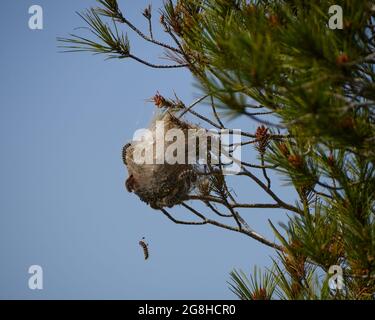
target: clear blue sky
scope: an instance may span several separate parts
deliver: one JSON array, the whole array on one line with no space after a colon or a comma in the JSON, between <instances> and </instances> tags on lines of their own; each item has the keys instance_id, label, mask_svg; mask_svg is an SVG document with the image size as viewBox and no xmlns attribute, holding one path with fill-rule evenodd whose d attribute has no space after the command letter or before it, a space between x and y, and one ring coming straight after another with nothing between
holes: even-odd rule
<instances>
[{"instance_id":1,"label":"clear blue sky","mask_svg":"<svg viewBox=\"0 0 375 320\"><path fill-rule=\"evenodd\" d=\"M0 149L0 298L47 299L229 299L234 297L227 287L228 273L235 267L249 272L254 264L268 266L273 251L242 235L208 226L185 226L175 225L161 214L141 203L135 195L126 192L124 184L127 174L121 159L121 147L131 139L134 131L147 125L154 111L153 105L145 101L158 91L169 97L175 92L188 103L200 95L189 73L182 70L152 70L133 61L121 60L104 61L104 57L85 54L58 54L56 36L65 36L75 28L84 25L75 13L95 3L95 1L9 0L4 0L1 5L0 22L1 43L0 58ZM273 240L273 235L267 223L269 217L276 223L285 217L283 210L257 210L242 212L250 225ZM150 1L119 0L123 12L145 31L147 24L140 12ZM44 8L44 31L33 31L28 28L28 8L35 3ZM28 267L33 264L42 265L44 272L44 290L33 291L28 288ZM157 62L162 52L136 40L133 33L129 32L133 50L140 56ZM270 201L255 186L244 181L235 185L238 194L257 201ZM145 235L150 247L150 259L145 262L138 242ZM254 131L256 126L246 119L233 122L233 126L241 126ZM289 200L293 197L288 188L276 188L283 199ZM152 1L154 10L160 7L161 1ZM161 31L156 30L156 37L165 38Z\"/></svg>"}]
</instances>

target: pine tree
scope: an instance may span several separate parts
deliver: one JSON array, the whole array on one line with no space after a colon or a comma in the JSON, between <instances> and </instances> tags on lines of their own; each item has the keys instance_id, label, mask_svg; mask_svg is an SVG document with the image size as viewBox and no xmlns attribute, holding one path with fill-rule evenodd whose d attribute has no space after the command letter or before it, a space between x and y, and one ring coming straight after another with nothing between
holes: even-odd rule
<instances>
[{"instance_id":1,"label":"pine tree","mask_svg":"<svg viewBox=\"0 0 375 320\"><path fill-rule=\"evenodd\" d=\"M197 222L177 220L166 208L159 208L162 213L177 224L210 224L244 234L274 248L276 252L272 267L262 272L256 268L250 278L240 271L234 270L231 274L230 288L241 299L374 299L375 287L375 83L375 2L368 0L332 0L319 1L291 0L188 0L166 1L159 14L159 20L163 30L170 36L170 44L159 42L154 35L151 6L142 13L149 23L149 33L142 32L125 17L116 0L98 0L99 6L81 14L94 35L94 39L75 36L59 39L67 50L100 53L112 58L130 58L154 68L188 68L205 94L202 98L188 106L176 97L169 99L157 94L154 98L155 105L162 109L174 109L181 113L191 114L217 128L225 128L224 119L240 116L260 124L255 133L243 132L243 146L254 147L259 164L242 162L238 179L247 178L269 196L273 203L239 203L220 171L221 167L207 169L207 179L201 180L197 191L178 204L197 218ZM250 228L240 214L242 209L273 208L289 213L288 223L275 226L270 220L270 226L277 236L279 243L273 243ZM122 33L127 28L147 41L166 50L166 55L173 63L160 65L141 59L132 52L127 35ZM279 172L299 194L294 205L286 203L272 189L270 171ZM333 5L342 9L343 29L331 29L329 25ZM194 110L196 106L205 101L209 102L212 112L211 119ZM344 287L332 287L332 269L342 271ZM191 205L198 200L219 219L213 220ZM233 219L235 226L222 222Z\"/></svg>"}]
</instances>

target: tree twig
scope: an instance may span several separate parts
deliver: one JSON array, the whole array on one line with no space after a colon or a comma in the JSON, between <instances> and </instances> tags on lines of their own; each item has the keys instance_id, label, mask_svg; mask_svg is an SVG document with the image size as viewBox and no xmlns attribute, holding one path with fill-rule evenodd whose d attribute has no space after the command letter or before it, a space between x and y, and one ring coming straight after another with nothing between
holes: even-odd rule
<instances>
[{"instance_id":1,"label":"tree twig","mask_svg":"<svg viewBox=\"0 0 375 320\"><path fill-rule=\"evenodd\" d=\"M205 220L206 224L210 224L221 228L237 232L244 234L270 247L280 251L284 251L282 247L266 239L266 238L254 231L249 229L241 229L237 227L235 227L219 222L215 220L209 219L205 217L196 210L193 208L185 204L181 204L191 212L198 216L202 216Z\"/></svg>"},{"instance_id":2,"label":"tree twig","mask_svg":"<svg viewBox=\"0 0 375 320\"><path fill-rule=\"evenodd\" d=\"M288 204L283 201L270 189L258 178L248 170L245 168L242 169L245 170L237 174L247 176L250 178L255 182L268 194L283 208L296 213L303 215L304 213L303 211L296 207Z\"/></svg>"},{"instance_id":3,"label":"tree twig","mask_svg":"<svg viewBox=\"0 0 375 320\"><path fill-rule=\"evenodd\" d=\"M127 25L141 37L145 40L152 43L165 48L181 54L182 52L178 49L169 45L153 39L147 36L141 31L136 27L127 19L121 14L121 15L118 20L123 23Z\"/></svg>"},{"instance_id":4,"label":"tree twig","mask_svg":"<svg viewBox=\"0 0 375 320\"><path fill-rule=\"evenodd\" d=\"M170 214L168 212L166 209L161 208L160 210L166 217L172 221L177 224L192 225L202 225L207 224L207 222L206 220L199 222L188 221L184 221L176 219Z\"/></svg>"},{"instance_id":5,"label":"tree twig","mask_svg":"<svg viewBox=\"0 0 375 320\"><path fill-rule=\"evenodd\" d=\"M131 54L129 54L126 56L137 61L149 67L154 68L164 69L179 68L187 67L189 65L185 64L169 65L157 65L146 61Z\"/></svg>"}]
</instances>

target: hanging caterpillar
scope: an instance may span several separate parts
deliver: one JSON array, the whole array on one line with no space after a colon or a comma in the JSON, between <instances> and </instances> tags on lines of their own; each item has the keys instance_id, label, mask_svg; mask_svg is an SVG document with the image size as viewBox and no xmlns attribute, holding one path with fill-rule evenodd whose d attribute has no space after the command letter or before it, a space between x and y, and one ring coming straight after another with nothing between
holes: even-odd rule
<instances>
[{"instance_id":1,"label":"hanging caterpillar","mask_svg":"<svg viewBox=\"0 0 375 320\"><path fill-rule=\"evenodd\" d=\"M143 240L145 239L143 236L142 240L139 241L139 245L142 247L144 255L145 260L147 260L149 257L149 253L148 244Z\"/></svg>"}]
</instances>

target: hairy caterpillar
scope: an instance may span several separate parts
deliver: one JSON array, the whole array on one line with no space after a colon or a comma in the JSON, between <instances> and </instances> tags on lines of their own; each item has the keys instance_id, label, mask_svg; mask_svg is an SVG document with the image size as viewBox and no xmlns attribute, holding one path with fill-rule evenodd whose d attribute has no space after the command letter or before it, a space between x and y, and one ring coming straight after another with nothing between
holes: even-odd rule
<instances>
[{"instance_id":1,"label":"hairy caterpillar","mask_svg":"<svg viewBox=\"0 0 375 320\"><path fill-rule=\"evenodd\" d=\"M127 143L127 145L126 143L122 150L122 158L124 165L127 165L127 161L126 157L127 153L127 149L131 146L131 143Z\"/></svg>"},{"instance_id":2,"label":"hairy caterpillar","mask_svg":"<svg viewBox=\"0 0 375 320\"><path fill-rule=\"evenodd\" d=\"M189 179L189 181L194 182L197 180L196 172L194 170L190 169L186 169L179 174L178 179L179 180L185 180Z\"/></svg>"},{"instance_id":3,"label":"hairy caterpillar","mask_svg":"<svg viewBox=\"0 0 375 320\"><path fill-rule=\"evenodd\" d=\"M142 247L144 255L145 260L147 260L149 257L149 253L148 244L143 240L145 240L144 236L139 242L139 245Z\"/></svg>"}]
</instances>

